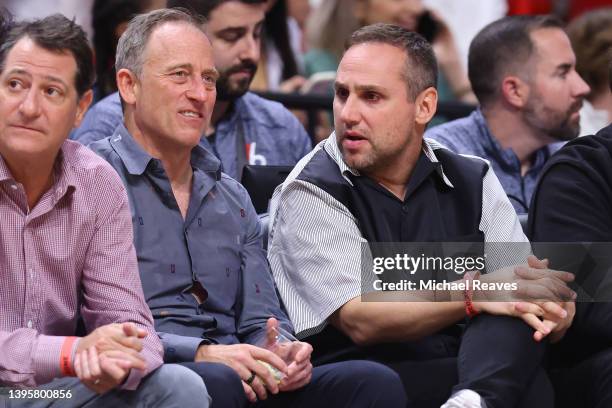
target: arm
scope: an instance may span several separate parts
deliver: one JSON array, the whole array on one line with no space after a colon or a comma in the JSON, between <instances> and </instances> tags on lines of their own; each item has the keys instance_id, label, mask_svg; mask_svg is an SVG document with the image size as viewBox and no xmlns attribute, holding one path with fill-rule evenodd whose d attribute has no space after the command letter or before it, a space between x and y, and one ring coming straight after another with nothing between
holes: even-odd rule
<instances>
[{"instance_id":1,"label":"arm","mask_svg":"<svg viewBox=\"0 0 612 408\"><path fill-rule=\"evenodd\" d=\"M50 336L39 334L33 329L24 328L11 331L0 331L0 377L0 384L13 387L20 386L33 387L37 385L50 382L53 378L61 376L59 363L60 359L60 351L66 337L60 336Z\"/></svg>"},{"instance_id":2,"label":"arm","mask_svg":"<svg viewBox=\"0 0 612 408\"><path fill-rule=\"evenodd\" d=\"M274 219L269 256L275 276L282 284L281 290L290 315L298 332L316 327L328 320L358 344L364 344L382 341L405 340L419 338L461 319L465 315L463 302L434 303L422 302L361 302L362 289L360 260L362 245L367 242L361 235L354 218L345 207L325 192L309 183L295 181L288 184L277 196L277 203L274 207Z\"/></svg>"},{"instance_id":3,"label":"arm","mask_svg":"<svg viewBox=\"0 0 612 408\"><path fill-rule=\"evenodd\" d=\"M560 162L549 168L542 176L530 207L529 224L530 235L535 242L609 242L612 236L612 202L608 182L601 175L593 174L589 175L578 166ZM576 304L576 316L573 330L600 339L612 339L612 308L610 303L603 302L585 303ZM554 265L556 259L551 259Z\"/></svg>"},{"instance_id":4,"label":"arm","mask_svg":"<svg viewBox=\"0 0 612 408\"><path fill-rule=\"evenodd\" d=\"M312 150L312 144L311 139L304 127L295 116L292 112L286 111L287 117L287 125L286 136L291 137L292 139L292 146L293 164L297 163L298 161Z\"/></svg>"},{"instance_id":5,"label":"arm","mask_svg":"<svg viewBox=\"0 0 612 408\"><path fill-rule=\"evenodd\" d=\"M242 205L246 212L246 216L243 220L243 230L242 234L244 242L241 253L241 286L238 312L237 333L242 343L255 344L256 340L265 334L267 321L271 317L276 317L281 327L289 332L293 333L293 326L281 307L263 246L262 228L257 215L251 203L247 191L240 187Z\"/></svg>"},{"instance_id":6,"label":"arm","mask_svg":"<svg viewBox=\"0 0 612 408\"><path fill-rule=\"evenodd\" d=\"M147 332L141 353L146 362L146 370L132 370L122 387L128 389L135 389L142 377L162 364L162 346L153 326L153 320L143 295L133 243L132 229L127 196L119 178L112 169L103 167L104 173L97 176L102 193L106 196L98 201L96 231L89 245L85 260L82 279L83 301L81 312L88 333L99 327L113 323L132 322Z\"/></svg>"}]
</instances>

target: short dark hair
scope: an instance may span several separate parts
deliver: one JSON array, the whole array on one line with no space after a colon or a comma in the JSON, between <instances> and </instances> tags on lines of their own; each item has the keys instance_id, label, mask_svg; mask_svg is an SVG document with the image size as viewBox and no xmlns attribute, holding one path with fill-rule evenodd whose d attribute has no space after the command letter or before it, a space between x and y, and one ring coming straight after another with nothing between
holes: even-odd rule
<instances>
[{"instance_id":1,"label":"short dark hair","mask_svg":"<svg viewBox=\"0 0 612 408\"><path fill-rule=\"evenodd\" d=\"M525 65L533 54L534 46L530 34L535 30L547 28L557 28L563 30L563 22L555 17L547 15L530 16L526 15L504 17L485 26L475 37L470 44L468 59L468 74L472 88L481 105L489 103L497 97L500 83L504 76L511 72L518 72L529 74L529 67L525 70Z\"/></svg>"},{"instance_id":2,"label":"short dark hair","mask_svg":"<svg viewBox=\"0 0 612 408\"><path fill-rule=\"evenodd\" d=\"M415 99L418 94L429 87L436 87L437 83L437 62L431 46L424 37L415 32L409 31L397 25L381 23L377 23L371 25L365 26L355 31L351 36L347 43L345 50L357 45L365 43L381 43L390 45L398 48L404 51L406 55L405 68L402 75L407 85L408 94L410 98Z\"/></svg>"},{"instance_id":3,"label":"short dark hair","mask_svg":"<svg viewBox=\"0 0 612 408\"><path fill-rule=\"evenodd\" d=\"M95 77L93 65L93 54L87 39L87 36L81 27L73 21L60 14L54 14L41 19L16 24L8 33L3 44L0 45L0 74L4 69L5 62L8 54L18 41L27 37L40 47L52 52L62 53L67 51L71 53L75 60L77 68L75 78L75 87L79 98L92 87Z\"/></svg>"},{"instance_id":4,"label":"short dark hair","mask_svg":"<svg viewBox=\"0 0 612 408\"><path fill-rule=\"evenodd\" d=\"M12 16L5 7L0 7L0 45L2 45L4 39L11 27L13 23Z\"/></svg>"},{"instance_id":5,"label":"short dark hair","mask_svg":"<svg viewBox=\"0 0 612 408\"><path fill-rule=\"evenodd\" d=\"M169 8L178 8L176 7L184 8L195 14L208 18L212 11L223 3L231 1L236 1L247 4L257 4L266 3L267 0L168 0L166 6Z\"/></svg>"}]
</instances>

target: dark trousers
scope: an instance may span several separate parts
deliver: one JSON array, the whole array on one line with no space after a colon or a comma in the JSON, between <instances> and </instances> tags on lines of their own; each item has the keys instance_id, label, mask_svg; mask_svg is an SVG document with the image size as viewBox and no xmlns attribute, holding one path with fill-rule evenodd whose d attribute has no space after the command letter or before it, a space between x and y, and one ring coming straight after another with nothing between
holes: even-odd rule
<instances>
[{"instance_id":1,"label":"dark trousers","mask_svg":"<svg viewBox=\"0 0 612 408\"><path fill-rule=\"evenodd\" d=\"M290 392L282 392L276 395L269 394L266 400L258 402L252 406L259 408L301 408L322 407L371 408L406 407L405 393L398 375L384 365L368 361L347 361L320 366L313 369L311 382L301 389ZM234 370L225 365L213 363L190 363L181 363L198 373L203 379L211 397L213 408L242 408L250 405L245 395L240 378Z\"/></svg>"},{"instance_id":2,"label":"dark trousers","mask_svg":"<svg viewBox=\"0 0 612 408\"><path fill-rule=\"evenodd\" d=\"M463 389L472 389L484 398L488 408L545 408L554 406L553 390L549 379L542 367L546 346L533 340L533 330L520 320L515 318L485 315L481 315L471 320L463 332L459 330L449 330L412 342L379 345L367 348L352 346L342 350L316 356L315 363L326 362L347 357L354 358L366 358L384 363L397 372L402 380L408 397L408 406L421 408L434 407L438 408L456 391ZM314 341L315 350L325 347L320 341ZM338 346L337 338L331 342Z\"/></svg>"},{"instance_id":3,"label":"dark trousers","mask_svg":"<svg viewBox=\"0 0 612 408\"><path fill-rule=\"evenodd\" d=\"M554 386L558 408L582 407L589 408L605 408L612 407L612 303L576 303L576 316L572 325L560 343L553 345L550 361L550 376Z\"/></svg>"}]
</instances>

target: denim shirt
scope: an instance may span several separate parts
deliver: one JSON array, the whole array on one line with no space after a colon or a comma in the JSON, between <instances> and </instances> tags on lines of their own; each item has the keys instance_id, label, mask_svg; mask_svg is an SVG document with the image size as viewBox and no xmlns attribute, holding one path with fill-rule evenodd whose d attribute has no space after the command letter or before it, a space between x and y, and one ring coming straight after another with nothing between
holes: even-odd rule
<instances>
[{"instance_id":1,"label":"denim shirt","mask_svg":"<svg viewBox=\"0 0 612 408\"><path fill-rule=\"evenodd\" d=\"M512 149L503 149L489 129L485 119L480 109L477 109L468 116L434 127L426 131L425 137L435 140L456 153L477 156L488 160L512 204L518 214L527 213L532 196L535 189L538 177L549 157L565 143L552 143L536 151L532 165L524 176L521 173L521 165L519 159Z\"/></svg>"},{"instance_id":2,"label":"denim shirt","mask_svg":"<svg viewBox=\"0 0 612 408\"><path fill-rule=\"evenodd\" d=\"M216 126L213 147L206 137L202 137L200 145L212 151L220 158L224 172L234 179L239 179L237 148L239 130L243 130L247 164L266 165L282 165L293 166L312 149L311 140L301 124L293 114L285 108L282 104L264 99L252 93L248 92L234 101L232 109ZM101 100L88 111L80 127L71 134L71 138L85 145L112 135L115 129L124 120L118 93L114 93Z\"/></svg>"},{"instance_id":3,"label":"denim shirt","mask_svg":"<svg viewBox=\"0 0 612 408\"><path fill-rule=\"evenodd\" d=\"M119 174L127 189L134 231L134 240L145 297L154 317L155 325L164 345L166 362L193 361L199 345L205 343L233 344L238 343L252 343L264 332L267 319L274 315L286 329L293 331L291 324L281 309L262 244L262 228L245 189L239 183L219 171L219 161L209 152L197 145L192 151L193 185L186 217L183 219L161 162L148 155L134 140L121 123L112 136L89 146L112 165ZM200 304L190 290L197 280L204 289L204 302Z\"/></svg>"}]
</instances>

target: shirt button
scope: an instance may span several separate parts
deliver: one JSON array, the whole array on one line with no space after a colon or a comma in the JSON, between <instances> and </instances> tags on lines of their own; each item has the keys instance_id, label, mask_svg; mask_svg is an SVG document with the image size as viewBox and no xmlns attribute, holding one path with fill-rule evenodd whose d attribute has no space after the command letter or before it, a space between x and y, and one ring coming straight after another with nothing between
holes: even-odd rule
<instances>
[{"instance_id":1,"label":"shirt button","mask_svg":"<svg viewBox=\"0 0 612 408\"><path fill-rule=\"evenodd\" d=\"M11 184L10 186L13 190L17 190L17 188L18 188L16 184L12 183L14 184Z\"/></svg>"},{"instance_id":2,"label":"shirt button","mask_svg":"<svg viewBox=\"0 0 612 408\"><path fill-rule=\"evenodd\" d=\"M33 279L34 277L34 272L33 268L30 268L29 270L31 278Z\"/></svg>"},{"instance_id":3,"label":"shirt button","mask_svg":"<svg viewBox=\"0 0 612 408\"><path fill-rule=\"evenodd\" d=\"M405 205L402 205L402 211L406 213L407 213L409 209L407 204L403 204Z\"/></svg>"},{"instance_id":4,"label":"shirt button","mask_svg":"<svg viewBox=\"0 0 612 408\"><path fill-rule=\"evenodd\" d=\"M32 321L30 320L28 320L27 325L27 327L31 329L32 327Z\"/></svg>"}]
</instances>

